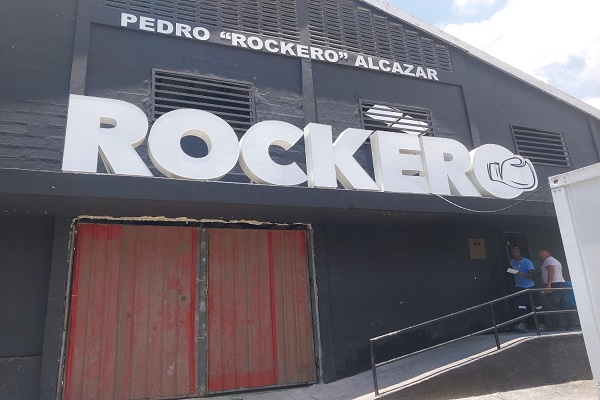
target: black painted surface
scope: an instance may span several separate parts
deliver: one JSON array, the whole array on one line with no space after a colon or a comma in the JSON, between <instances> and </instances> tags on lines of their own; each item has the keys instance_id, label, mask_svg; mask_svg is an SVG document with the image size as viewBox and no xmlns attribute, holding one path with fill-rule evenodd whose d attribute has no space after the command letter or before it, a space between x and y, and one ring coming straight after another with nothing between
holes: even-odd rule
<instances>
[{"instance_id":1,"label":"black painted surface","mask_svg":"<svg viewBox=\"0 0 600 400\"><path fill-rule=\"evenodd\" d=\"M471 118L478 124L483 143L496 143L515 151L515 146L510 133L510 124L521 126L564 132L567 145L573 159L573 168L579 168L598 161L598 154L591 134L587 116L581 111L568 106L556 99L485 64L475 60L470 60L466 65L469 78L463 84L469 87L473 96L478 100ZM566 172L567 168L537 166L543 173L547 171L556 174Z\"/></svg>"},{"instance_id":2,"label":"black painted surface","mask_svg":"<svg viewBox=\"0 0 600 400\"><path fill-rule=\"evenodd\" d=\"M514 149L509 124L563 131L576 168L599 161L598 120L484 63L471 58L463 51L451 48L456 72L442 75L446 82L438 82L369 70L258 52L92 23L90 29L81 29L81 35L90 33L87 48L78 48L76 60L87 59L86 68L75 68L73 80L85 82L85 94L129 101L149 112L151 107L151 68L158 68L249 82L255 85L257 120L278 119L301 127L314 120L333 125L335 134L348 127L360 127L358 99L419 106L431 109L437 135L458 140L470 148L479 143L495 143ZM56 170L60 169L75 24L76 0L63 0L43 6L26 7L2 3L2 56L0 63L1 122L0 167ZM302 142L289 151L272 151L281 164L296 161L303 167ZM541 183L550 175L566 172L566 168L537 166ZM18 23L26 18L38 31L20 34ZM370 147L364 146L356 155L365 166L370 162ZM237 166L225 180L249 182ZM147 149L143 144L138 151L148 162ZM550 201L549 192L533 197ZM79 26L85 26L87 21L78 21ZM301 68L301 62L312 64ZM81 17L88 17L88 12L82 12ZM148 163L156 175L161 175Z\"/></svg>"},{"instance_id":3,"label":"black painted surface","mask_svg":"<svg viewBox=\"0 0 600 400\"><path fill-rule=\"evenodd\" d=\"M466 65L468 78L464 83L472 97L473 108L470 118L478 126L482 142L499 144L511 150L516 151L510 127L512 125L563 132L573 163L573 168L541 165L535 164L540 183L545 184L549 176L565 173L572 169L584 167L600 161L599 153L590 126L590 117L578 109L571 107L547 94L507 75L498 70L473 59L468 59ZM537 194L534 199L551 199L550 192Z\"/></svg>"},{"instance_id":4,"label":"black painted surface","mask_svg":"<svg viewBox=\"0 0 600 400\"><path fill-rule=\"evenodd\" d=\"M496 143L514 149L509 124L564 131L576 168L599 161L597 140L591 131L599 123L582 112L492 67L470 57L461 50L450 48L456 72L440 75L445 83L314 61L302 71L300 59L97 24L92 24L90 29L80 29L81 35L89 33L88 47L78 48L75 60L87 59L86 68L74 68L73 82L85 81L85 94L103 96L134 102L148 112L151 105L150 69L160 68L246 81L255 84L258 120L277 119L302 127L316 118L321 122L333 124L336 134L348 127L359 127L358 100L363 99L431 108L438 135L459 140L471 148L475 142ZM60 166L75 26L76 0L61 0L41 5L3 2L0 23L3 56L0 61L0 91L2 95L0 129L2 133L0 167L58 170ZM300 144L290 152L276 155L280 162L301 161ZM540 182L548 175L565 172L564 168L539 166ZM36 29L22 34L19 21L24 20ZM238 169L227 179L237 181L247 181ZM358 157L363 161L371 159L366 146ZM80 16L94 19L95 13L82 12ZM139 151L147 159L146 150L143 144ZM300 15L305 15L303 3L299 3ZM79 26L91 25L86 21L78 21ZM314 87L310 86L312 74Z\"/></svg>"},{"instance_id":5,"label":"black painted surface","mask_svg":"<svg viewBox=\"0 0 600 400\"><path fill-rule=\"evenodd\" d=\"M50 261L52 245L52 234L53 224L51 220L15 220L1 219L0 224L0 357L14 357L38 355L42 354L42 344L50 268Z\"/></svg>"},{"instance_id":6,"label":"black painted surface","mask_svg":"<svg viewBox=\"0 0 600 400\"><path fill-rule=\"evenodd\" d=\"M436 136L451 138L460 142L469 148L473 148L461 87L454 85L382 73L374 71L323 63L314 63L313 70L318 117L318 123L332 125L334 138L347 128L361 128L361 123L359 101L362 100L392 104L423 107L431 110ZM371 146L366 144L357 151L355 157L373 178ZM340 84L340 77L343 77L345 84Z\"/></svg>"},{"instance_id":7,"label":"black painted surface","mask_svg":"<svg viewBox=\"0 0 600 400\"><path fill-rule=\"evenodd\" d=\"M311 121L332 125L336 136L345 128L360 128L359 99L431 108L437 135L458 140L470 149L479 144L496 143L514 150L509 124L563 131L576 168L599 161L600 121L451 47L455 73L441 73L443 83L182 39L94 23L96 3L73 0L30 1L0 2L0 211L6 216L104 215L118 217L158 216L321 224L314 231L321 336L323 377L326 382L368 368L367 338L501 296L511 287L504 272L506 257L501 230L543 232L536 240L558 246L556 220L549 189L542 190L529 201L498 214L480 215L462 211L433 196L336 190L321 190L143 178L15 171L6 168L60 171L69 91L133 102L150 116L152 67L253 83L258 121L277 119L302 128ZM44 353L40 384L42 398L52 398L56 392L66 285L69 218L59 218L55 231L53 221L13 220L0 224L0 318L0 357L37 355ZM485 315L418 336L420 344L485 323ZM511 200L454 198L460 205L481 210L499 209L515 202ZM488 261L470 261L466 239L485 238L488 245ZM275 159L282 163L297 162L304 168L303 141L287 152L272 150ZM39 367L32 367L14 383L38 388L32 377L39 376ZM567 172L567 168L536 166L541 184L551 175ZM363 165L370 164L370 147L366 145L356 155ZM248 183L238 166L225 180ZM145 143L137 149L158 178L162 176L150 164ZM80 13L78 37L74 37L77 7ZM410 340L391 351L414 348ZM300 22L306 22L305 10L299 10ZM306 25L300 31L306 41Z\"/></svg>"},{"instance_id":8,"label":"black painted surface","mask_svg":"<svg viewBox=\"0 0 600 400\"><path fill-rule=\"evenodd\" d=\"M5 399L32 400L39 399L39 392L38 381L40 374L41 356L32 356L30 357L6 358L0 358L0 398Z\"/></svg>"},{"instance_id":9,"label":"black painted surface","mask_svg":"<svg viewBox=\"0 0 600 400\"><path fill-rule=\"evenodd\" d=\"M460 86L432 81L388 74L374 71L315 62L313 68L316 98L320 123L332 125L334 129L334 137L348 127L360 128L359 99L364 100L402 105L408 105L426 108L431 110L436 136L448 137L461 142L468 147L472 147L467 117L462 96L462 91ZM339 81L343 76L344 85Z\"/></svg>"},{"instance_id":10,"label":"black painted surface","mask_svg":"<svg viewBox=\"0 0 600 400\"><path fill-rule=\"evenodd\" d=\"M510 125L516 125L563 132L575 169L600 161L597 145L590 126L589 117L581 111L569 106L534 88L476 60L466 58L463 84L469 96L466 100L462 85L421 80L329 64L315 63L313 67L319 122L333 126L335 136L348 127L360 127L360 115L358 103L359 99L403 105L412 105L431 109L436 136L454 139L473 150L475 142L498 144L516 152ZM540 186L546 184L548 177L566 172L574 168L536 165ZM368 168L371 161L370 147L365 145L358 152L356 156ZM531 198L551 201L550 191L542 191ZM343 76L347 84L339 84L339 76ZM465 107L465 101L472 106L468 111ZM472 135L471 129L477 129L476 135Z\"/></svg>"},{"instance_id":11,"label":"black painted surface","mask_svg":"<svg viewBox=\"0 0 600 400\"><path fill-rule=\"evenodd\" d=\"M33 399L38 397L42 344L44 334L52 242L53 220L23 220L1 219L0 224L0 399Z\"/></svg>"},{"instance_id":12,"label":"black painted surface","mask_svg":"<svg viewBox=\"0 0 600 400\"><path fill-rule=\"evenodd\" d=\"M328 268L327 257L326 228L323 226L315 226L313 229L313 251L315 263L317 294L318 300L319 332L322 356L319 361L322 374L322 378L325 383L333 381L337 379L337 374L335 362L335 347L332 323L331 296L329 286L330 280Z\"/></svg>"},{"instance_id":13,"label":"black painted surface","mask_svg":"<svg viewBox=\"0 0 600 400\"><path fill-rule=\"evenodd\" d=\"M0 1L0 167L53 170L60 171L69 88L69 82L73 53L73 43L77 0L58 0L48 1L25 0L21 1Z\"/></svg>"},{"instance_id":14,"label":"black painted surface","mask_svg":"<svg viewBox=\"0 0 600 400\"><path fill-rule=\"evenodd\" d=\"M317 275L325 268L329 276L328 299L330 303L337 379L368 369L370 365L368 339L380 335L464 309L501 296L505 271L503 255L496 236L497 232L481 227L466 227L459 225L423 224L420 228L398 229L375 227L343 227L329 226L315 232L315 243L323 242L327 249L326 262L317 263ZM388 356L398 355L418 349L422 344L431 344L454 335L467 333L490 326L491 320L486 312L477 312L465 318L447 322L403 338L399 342L378 351L380 362ZM486 240L487 260L471 260L468 243L469 238Z\"/></svg>"},{"instance_id":15,"label":"black painted surface","mask_svg":"<svg viewBox=\"0 0 600 400\"><path fill-rule=\"evenodd\" d=\"M462 207L481 210L491 210L510 207L498 213L478 214L456 207L435 196L344 190L316 189L217 182L203 182L158 178L144 178L125 176L61 173L0 169L0 181L7 183L0 187L0 206L4 215L108 215L117 217L161 216L174 217L236 219L253 219L266 222L361 224L374 226L415 225L446 220L516 228L536 226L544 230L557 228L553 205L548 202L527 202L469 197L453 199Z\"/></svg>"},{"instance_id":16,"label":"black painted surface","mask_svg":"<svg viewBox=\"0 0 600 400\"><path fill-rule=\"evenodd\" d=\"M51 272L49 282L47 306L43 344L43 358L41 364L41 372L39 380L40 399L55 399L57 394L57 387L61 381L57 379L60 371L61 355L61 347L67 299L67 293L70 251L69 245L72 217L56 217L54 224L53 241L51 264Z\"/></svg>"}]
</instances>

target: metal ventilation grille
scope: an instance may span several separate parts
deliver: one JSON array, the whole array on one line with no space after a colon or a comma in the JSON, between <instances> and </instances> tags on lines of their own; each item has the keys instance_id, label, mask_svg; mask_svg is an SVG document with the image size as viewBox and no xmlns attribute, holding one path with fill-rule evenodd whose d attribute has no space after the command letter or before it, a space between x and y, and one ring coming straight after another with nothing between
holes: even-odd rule
<instances>
[{"instance_id":1,"label":"metal ventilation grille","mask_svg":"<svg viewBox=\"0 0 600 400\"><path fill-rule=\"evenodd\" d=\"M220 28L241 31L275 37L293 41L299 41L299 33L295 0L223 0L219 1L209 0L104 0L105 6L141 14L215 26Z\"/></svg>"},{"instance_id":2,"label":"metal ventilation grille","mask_svg":"<svg viewBox=\"0 0 600 400\"><path fill-rule=\"evenodd\" d=\"M238 134L243 134L255 121L255 111L252 85L233 81L208 78L196 75L186 74L157 70L153 70L153 118L155 119L167 112L178 109L197 109L210 112L227 121Z\"/></svg>"},{"instance_id":3,"label":"metal ventilation grille","mask_svg":"<svg viewBox=\"0 0 600 400\"><path fill-rule=\"evenodd\" d=\"M384 14L358 4L355 0L307 0L309 16L309 30L312 44L320 46L370 55L401 62L414 64L430 68L453 71L450 55L447 46L435 43L433 39L421 36L417 32L406 29L395 19Z\"/></svg>"},{"instance_id":4,"label":"metal ventilation grille","mask_svg":"<svg viewBox=\"0 0 600 400\"><path fill-rule=\"evenodd\" d=\"M515 126L511 126L518 154L530 160L534 163L540 164L569 167L572 166L572 161L562 132L557 132L530 128Z\"/></svg>"},{"instance_id":5,"label":"metal ventilation grille","mask_svg":"<svg viewBox=\"0 0 600 400\"><path fill-rule=\"evenodd\" d=\"M368 102L360 100L360 106L363 129L372 130L388 131L409 134L415 134L421 136L433 136L434 132L433 120L429 109L411 106L401 105L394 105L377 102Z\"/></svg>"}]
</instances>

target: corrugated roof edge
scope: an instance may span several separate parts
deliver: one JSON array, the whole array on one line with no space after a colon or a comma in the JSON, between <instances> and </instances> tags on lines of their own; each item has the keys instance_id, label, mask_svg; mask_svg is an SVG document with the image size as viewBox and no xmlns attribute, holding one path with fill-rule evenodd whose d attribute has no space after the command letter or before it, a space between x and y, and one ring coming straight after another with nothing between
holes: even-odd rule
<instances>
[{"instance_id":1,"label":"corrugated roof edge","mask_svg":"<svg viewBox=\"0 0 600 400\"><path fill-rule=\"evenodd\" d=\"M438 38L452 46L464 51L474 57L492 66L502 70L512 76L528 84L533 86L563 102L579 109L585 113L595 118L600 119L600 110L520 70L488 54L426 22L421 20L383 0L359 0L385 12Z\"/></svg>"}]
</instances>

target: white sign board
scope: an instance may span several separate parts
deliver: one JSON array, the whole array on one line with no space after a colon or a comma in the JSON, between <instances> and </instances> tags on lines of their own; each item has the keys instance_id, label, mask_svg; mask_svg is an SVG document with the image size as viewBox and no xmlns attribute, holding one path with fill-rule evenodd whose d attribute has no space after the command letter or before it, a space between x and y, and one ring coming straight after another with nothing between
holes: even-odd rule
<instances>
[{"instance_id":1,"label":"white sign board","mask_svg":"<svg viewBox=\"0 0 600 400\"><path fill-rule=\"evenodd\" d=\"M253 182L270 185L299 185L307 182L309 187L337 189L340 184L344 189L406 193L451 195L481 197L514 198L537 187L538 179L532 163L499 145L487 144L471 151L458 141L446 138L419 136L392 132L347 128L333 141L332 126L312 123L301 129L288 123L279 121L262 121L249 128L239 142L236 134L229 124L219 117L206 111L184 109L167 112L155 121L148 135L147 144L150 160L156 168L167 177L205 181L218 180L231 171L238 161L244 172ZM77 95L71 95L70 99L62 167L63 171L97 173L98 154L109 173L138 176L152 176L151 171L135 149L146 140L148 121L142 110L132 104L117 100ZM278 146L287 151L303 137L305 142L306 172L296 163L282 165L275 162L269 154L269 146ZM185 153L181 147L181 139L186 136L195 136L205 142L209 153L203 157L193 157ZM353 156L367 139L371 140L374 180Z\"/></svg>"}]
</instances>

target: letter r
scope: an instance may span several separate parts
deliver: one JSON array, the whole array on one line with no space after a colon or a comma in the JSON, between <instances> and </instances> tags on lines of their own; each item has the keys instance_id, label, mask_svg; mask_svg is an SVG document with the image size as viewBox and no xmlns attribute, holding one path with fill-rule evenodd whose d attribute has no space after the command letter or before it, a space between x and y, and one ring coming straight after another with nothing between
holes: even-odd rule
<instances>
[{"instance_id":1,"label":"letter r","mask_svg":"<svg viewBox=\"0 0 600 400\"><path fill-rule=\"evenodd\" d=\"M147 118L143 111L132 104L123 101L71 94L69 100L69 105L62 167L62 171L87 172L96 173L99 152L108 172L119 174L143 176L153 176L148 168L135 150L145 139L148 128Z\"/></svg>"}]
</instances>

